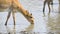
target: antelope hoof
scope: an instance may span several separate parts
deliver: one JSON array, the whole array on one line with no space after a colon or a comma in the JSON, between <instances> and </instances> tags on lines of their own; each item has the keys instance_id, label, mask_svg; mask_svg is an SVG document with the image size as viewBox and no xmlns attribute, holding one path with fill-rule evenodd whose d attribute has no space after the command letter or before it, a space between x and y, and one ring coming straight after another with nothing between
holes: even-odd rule
<instances>
[{"instance_id":1,"label":"antelope hoof","mask_svg":"<svg viewBox=\"0 0 60 34\"><path fill-rule=\"evenodd\" d=\"M6 22L5 25L7 25Z\"/></svg>"}]
</instances>

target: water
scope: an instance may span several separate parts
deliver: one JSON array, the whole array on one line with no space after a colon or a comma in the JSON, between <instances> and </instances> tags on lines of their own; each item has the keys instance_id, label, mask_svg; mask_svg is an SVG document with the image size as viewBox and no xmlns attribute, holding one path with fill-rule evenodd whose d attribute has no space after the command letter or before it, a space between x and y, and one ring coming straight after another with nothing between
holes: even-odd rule
<instances>
[{"instance_id":1,"label":"water","mask_svg":"<svg viewBox=\"0 0 60 34\"><path fill-rule=\"evenodd\" d=\"M6 26L4 25L7 18L7 16L8 12L0 12L0 34L60 34L60 13L58 13L59 11L59 5L57 0L54 0L53 10L51 7L51 12L49 16L48 13L48 8L46 4L45 15L44 17L42 10L43 8L43 1L45 0L27 0L29 1L25 0L20 0L21 3L24 7L26 9L31 13L33 14L34 18L34 25L32 25L26 20L22 14L18 12L16 14L15 12L16 18L16 25L14 27L13 22L12 13L10 18L10 20L9 18L8 25ZM55 3L56 3L56 4L55 5ZM6 11L7 11L7 10L6 9Z\"/></svg>"}]
</instances>

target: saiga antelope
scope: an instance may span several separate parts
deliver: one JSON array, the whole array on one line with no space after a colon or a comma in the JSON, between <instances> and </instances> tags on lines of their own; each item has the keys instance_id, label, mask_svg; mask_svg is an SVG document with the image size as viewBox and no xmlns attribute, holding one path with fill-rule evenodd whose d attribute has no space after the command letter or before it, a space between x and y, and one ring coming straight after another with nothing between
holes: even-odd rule
<instances>
[{"instance_id":1,"label":"saiga antelope","mask_svg":"<svg viewBox=\"0 0 60 34\"><path fill-rule=\"evenodd\" d=\"M44 13L45 11L45 6L47 2L47 4L49 9L49 13L47 14L50 14L50 8L51 10L50 5L51 3L53 6L53 0L45 0L44 3L43 10L43 14L46 14Z\"/></svg>"},{"instance_id":2,"label":"saiga antelope","mask_svg":"<svg viewBox=\"0 0 60 34\"><path fill-rule=\"evenodd\" d=\"M5 9L9 8L10 10L8 13L7 19L5 23L6 26L7 24L7 23L10 17L11 11L12 13L14 24L15 26L15 14L13 14L17 11L15 10L18 10L18 12L22 13L27 20L32 24L34 24L34 20L32 14L31 14L26 10L24 8L18 1L19 0L0 0L0 10L5 10ZM2 12L3 12L4 11L2 11Z\"/></svg>"}]
</instances>

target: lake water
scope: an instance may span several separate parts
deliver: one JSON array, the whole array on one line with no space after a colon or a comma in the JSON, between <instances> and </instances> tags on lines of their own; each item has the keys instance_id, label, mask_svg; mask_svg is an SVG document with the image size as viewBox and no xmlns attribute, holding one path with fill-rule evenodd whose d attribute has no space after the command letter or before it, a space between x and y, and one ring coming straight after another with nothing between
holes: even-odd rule
<instances>
[{"instance_id":1,"label":"lake water","mask_svg":"<svg viewBox=\"0 0 60 34\"><path fill-rule=\"evenodd\" d=\"M53 6L53 10L51 6L51 11L50 15L48 15L48 11L49 11L47 6L46 4L45 12L45 16L44 16L42 11L43 9L43 1L45 0L19 0L19 1L24 7L26 9L31 13L33 14L34 18L34 25L32 25L26 20L24 16L20 13L19 12L15 13L16 17L16 25L14 27L13 23L14 25L13 21L12 14L11 15L10 20L9 18L8 25L6 26L4 25L7 18L7 16L8 12L0 12L0 34L60 34L60 15L59 11L60 11L59 7L60 7L58 3L58 0L54 0L53 2L54 2ZM7 11L7 10L6 9L6 11Z\"/></svg>"}]
</instances>

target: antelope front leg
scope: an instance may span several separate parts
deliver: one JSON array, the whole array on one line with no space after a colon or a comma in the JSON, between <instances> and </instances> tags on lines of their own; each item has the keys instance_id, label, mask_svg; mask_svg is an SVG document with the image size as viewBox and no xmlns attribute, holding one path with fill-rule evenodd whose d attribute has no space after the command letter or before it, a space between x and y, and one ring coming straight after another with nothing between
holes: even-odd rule
<instances>
[{"instance_id":1,"label":"antelope front leg","mask_svg":"<svg viewBox=\"0 0 60 34\"><path fill-rule=\"evenodd\" d=\"M14 11L16 10L13 10L12 13L14 24L15 25L16 24L15 21L15 16Z\"/></svg>"},{"instance_id":2,"label":"antelope front leg","mask_svg":"<svg viewBox=\"0 0 60 34\"><path fill-rule=\"evenodd\" d=\"M11 11L8 13L7 19L5 23L6 26L7 24L7 23L10 17Z\"/></svg>"}]
</instances>

